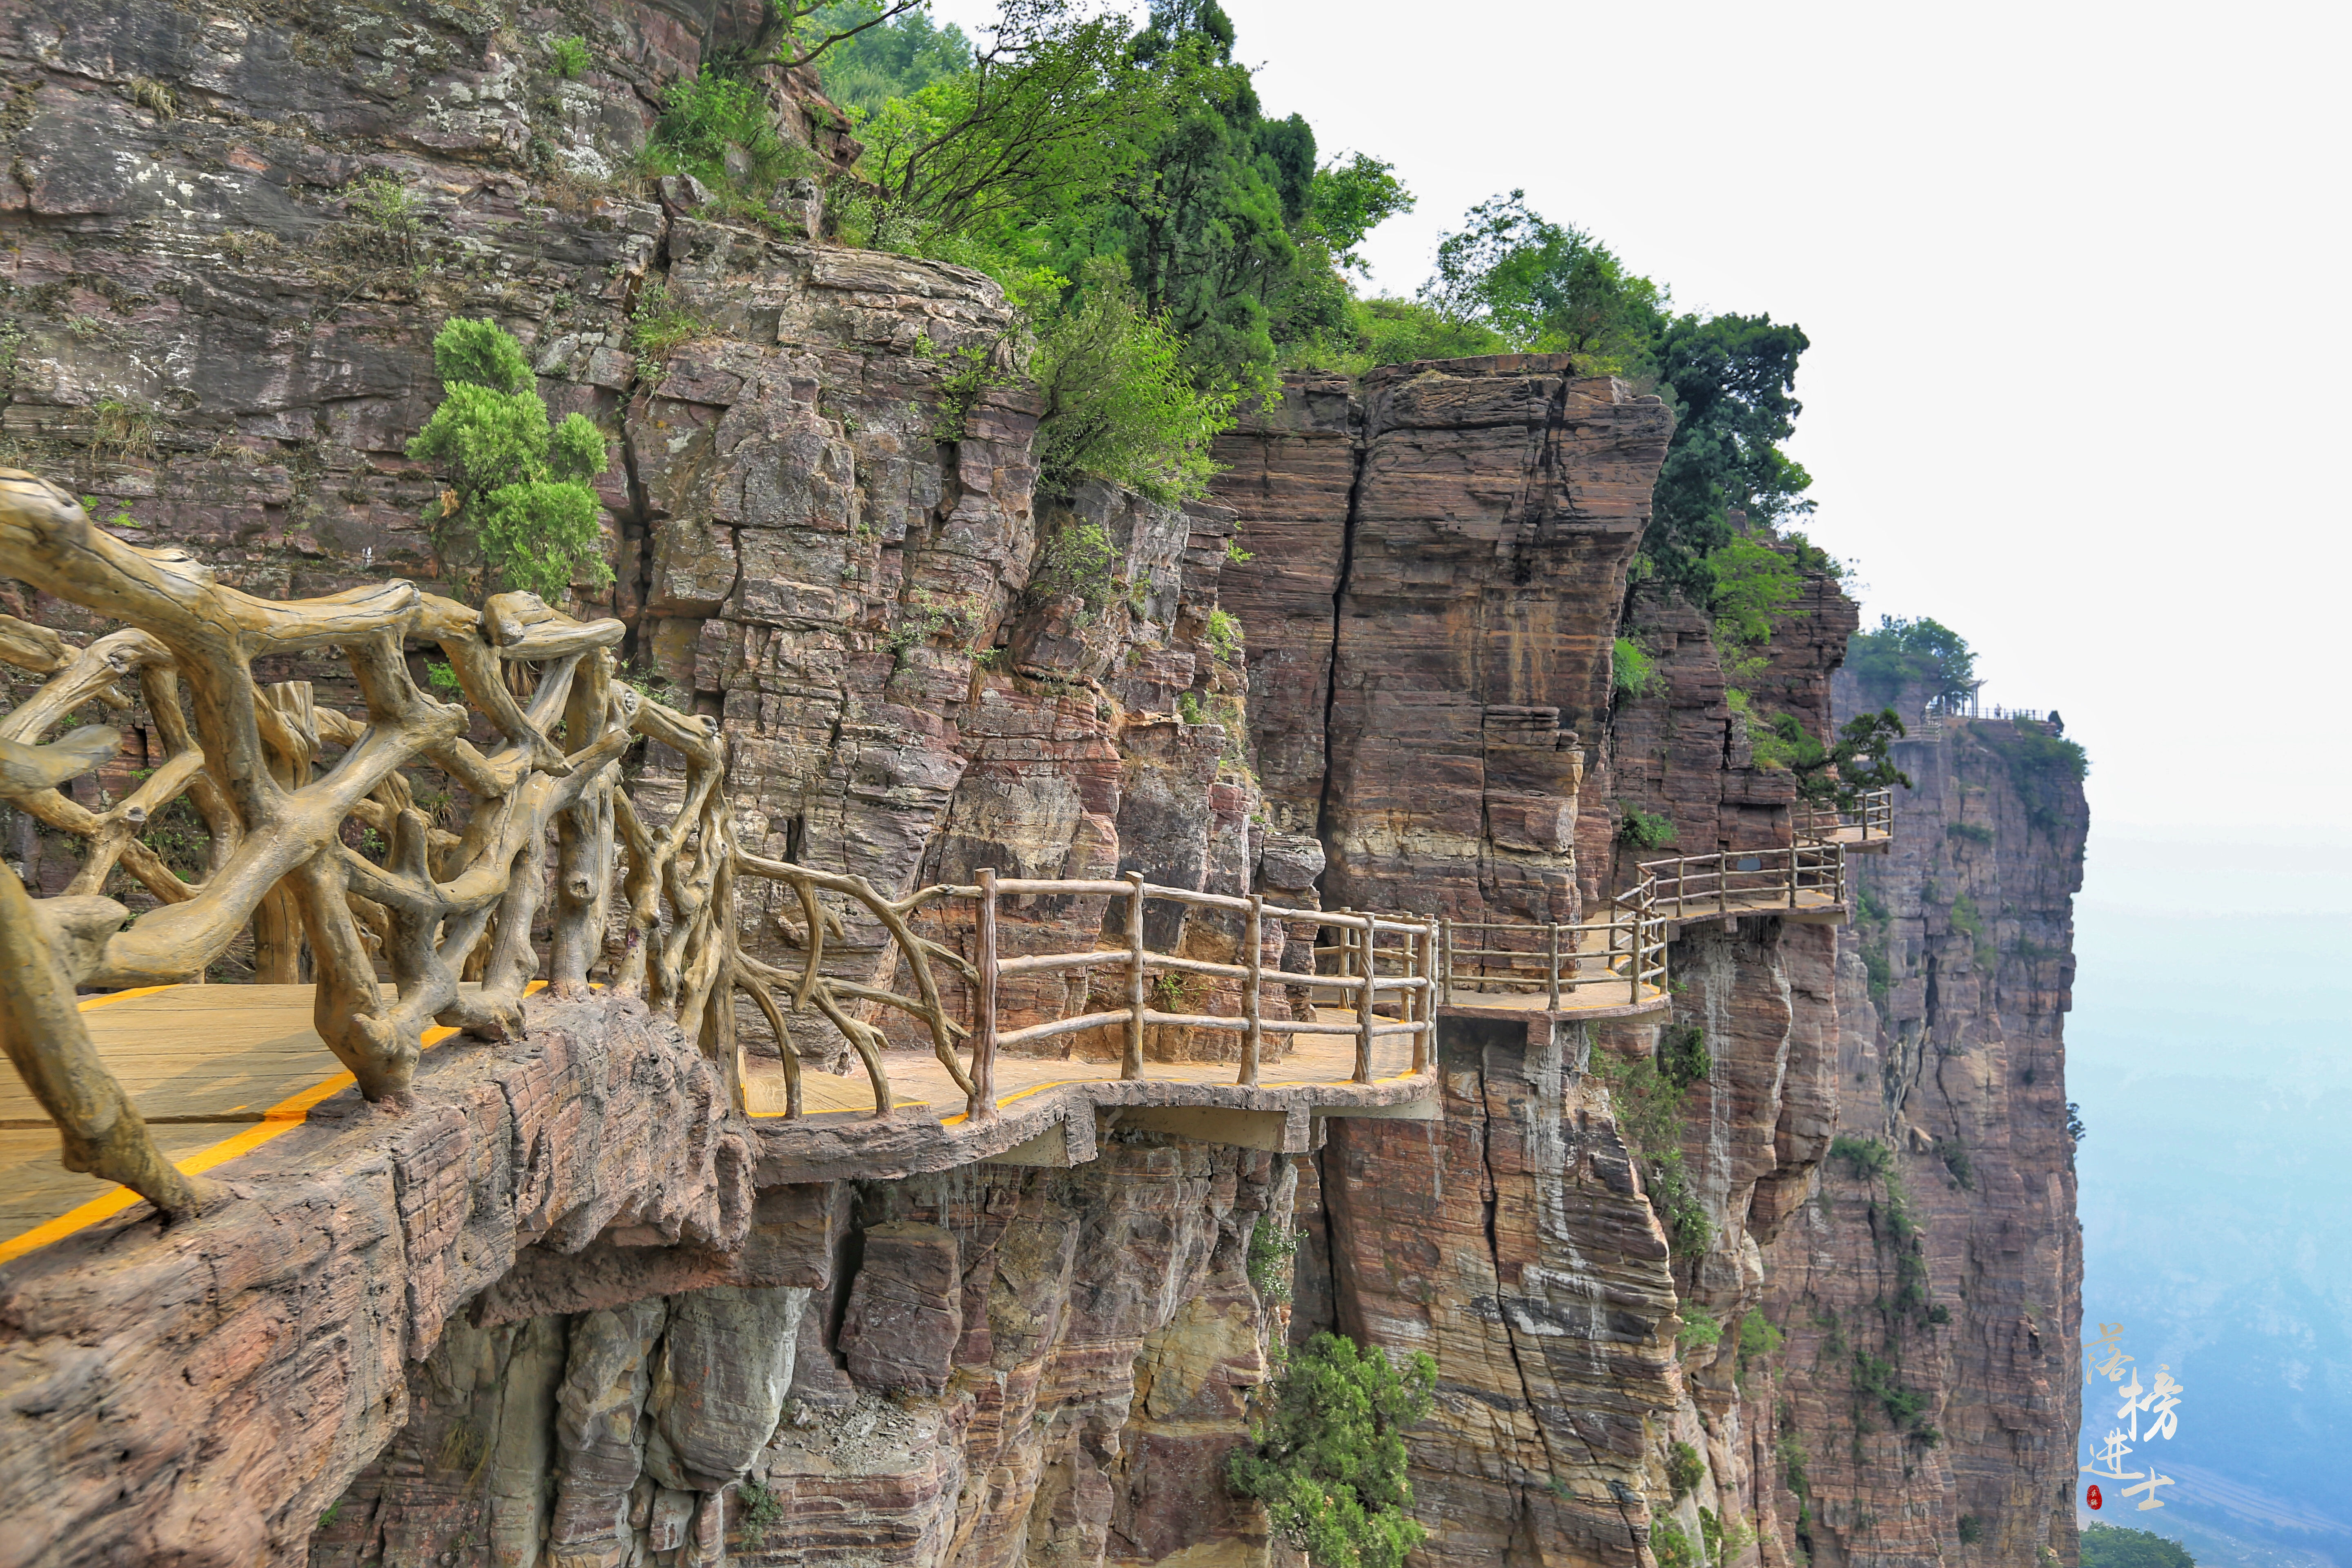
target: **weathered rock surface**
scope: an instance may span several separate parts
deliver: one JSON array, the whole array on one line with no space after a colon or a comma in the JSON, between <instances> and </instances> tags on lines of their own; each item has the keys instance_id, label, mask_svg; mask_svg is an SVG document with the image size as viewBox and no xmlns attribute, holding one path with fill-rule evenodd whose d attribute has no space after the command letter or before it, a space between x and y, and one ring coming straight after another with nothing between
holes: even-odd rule
<instances>
[{"instance_id":1,"label":"weathered rock surface","mask_svg":"<svg viewBox=\"0 0 2352 1568\"><path fill-rule=\"evenodd\" d=\"M2070 897L2080 885L2085 815L2081 785L2040 725L1947 720L1941 735L1897 749L1917 788L1899 793L1895 842L1887 858L1863 866L1860 919L1840 937L1837 1131L1886 1150L1884 1175L1844 1159L1822 1165L1819 1195L1798 1209L1770 1256L1768 1310L1789 1333L1781 1428L1805 1453L1806 1496L1790 1492L1785 1463L1766 1470L1784 1554L1805 1543L1815 1563L1924 1563L1966 1552L1970 1559L2013 1563L2074 1559L2081 1265L2061 1032L2073 983ZM1877 1363L1889 1390L1916 1396L1914 1417L1866 1389L1873 1369Z\"/></svg>"},{"instance_id":2,"label":"weathered rock surface","mask_svg":"<svg viewBox=\"0 0 2352 1568\"><path fill-rule=\"evenodd\" d=\"M404 1367L431 1358L454 1311L510 1270L523 1248L580 1249L601 1234L722 1253L739 1249L753 1216L750 1149L721 1118L724 1087L717 1069L634 1002L558 1003L528 1003L529 1037L514 1045L429 1052L419 1068L415 1107L404 1116L369 1107L349 1089L232 1171L238 1201L163 1232L152 1218L118 1222L32 1253L0 1274L0 1475L30 1479L0 1550L6 1563L137 1561L236 1564L299 1555L312 1528L354 1473L407 1424L412 1402ZM509 1330L487 1342L473 1332L441 1363L450 1389L487 1387L498 1408L541 1396L478 1369L484 1357L541 1356L523 1377L543 1381L543 1339ZM489 1485L501 1485L486 1426L463 1441Z\"/></svg>"},{"instance_id":3,"label":"weathered rock surface","mask_svg":"<svg viewBox=\"0 0 2352 1568\"><path fill-rule=\"evenodd\" d=\"M1277 409L1219 440L1218 500L1233 508L1251 561L1226 568L1220 594L1251 633L1251 734L1275 830L1318 833L1328 859L1320 890L1329 905L1440 911L1460 918L1576 919L1576 796L1610 708L1610 656L1616 615L1673 420L1658 402L1607 377L1574 377L1565 357L1530 354L1379 369L1359 382L1293 377Z\"/></svg>"},{"instance_id":4,"label":"weathered rock surface","mask_svg":"<svg viewBox=\"0 0 2352 1568\"><path fill-rule=\"evenodd\" d=\"M1441 1373L1437 1413L1411 1436L1417 1512L1433 1531L1423 1555L1430 1563L1637 1563L1649 1540L1653 1426L1679 1392L1672 1349L1676 1298L1666 1243L1605 1105L1576 1068L1588 1042L1580 1030L1468 1020L1445 1043L1440 1063L1446 1100L1444 1123L1363 1122L1337 1127L1318 1163L1321 1233L1305 1268L1329 1271L1302 1294L1293 1335L1328 1325L1361 1341L1435 1355ZM1328 1299L1332 1319L1318 1323L1312 1313Z\"/></svg>"},{"instance_id":5,"label":"weathered rock surface","mask_svg":"<svg viewBox=\"0 0 2352 1568\"><path fill-rule=\"evenodd\" d=\"M0 461L53 473L257 594L324 594L383 575L462 576L415 519L439 484L402 452L436 399L429 339L448 315L491 315L524 342L553 412L585 411L614 437L601 490L615 581L577 605L628 622L635 671L725 724L749 845L898 889L972 873L1152 879L1301 902L1567 920L1631 878L1619 802L1668 818L1685 851L1786 843L1791 781L1755 765L1703 616L1644 590L1632 622L1664 677L1653 697L1616 700L1609 653L1672 418L1655 400L1537 355L1293 377L1277 406L1221 440L1217 505L1157 506L1093 485L1063 501L1034 497L1034 403L1011 374L1002 294L964 268L826 245L814 183L775 193L776 226L730 222L688 182L628 176L665 87L759 25L746 0L382 13L332 0L298 15L0 0ZM118 1224L0 1272L0 1475L30 1477L0 1562L627 1563L1239 1564L1265 1558L1264 1523L1219 1479L1280 1326L1243 1268L1251 1227L1291 1212L1285 1159L1129 1132L1049 1092L986 1135L904 1116L874 1128L730 1131L715 1073L648 1020L535 1005L530 1041L428 1058L417 1111L398 1122L339 1101L229 1173L247 1200L175 1232ZM1983 1527L1970 1561L2070 1560L2071 1380L2049 1381L2078 1285L2058 1035L2079 797L2025 778L1985 726L1916 753L1895 856L1863 877L1885 910L1850 937L1761 920L1683 937L1675 1025L1704 1030L1712 1065L1686 1099L1679 1149L1713 1240L1675 1257L1588 1055L1651 1049L1650 1026L1523 1039L1493 1024L1454 1031L1442 1062L1447 1121L1337 1121L1305 1177L1296 1333L1324 1324L1441 1358L1440 1411L1411 1441L1430 1563L1651 1563L1664 1527L1699 1541L1701 1505L1761 1535L1734 1563L1951 1557L1964 1515ZM1853 605L1814 580L1745 689L1822 734ZM1884 1185L1820 1163L1838 1130L1890 1144L1942 1325L1876 1305L1906 1282ZM1104 925L1104 899L1010 900L1005 952L1084 946ZM1939 1445L1878 1429L1854 1380L1865 1352L1927 1400ZM788 137L838 163L851 151L790 73L762 75ZM1152 944L1230 962L1238 924L1154 906ZM1083 1163L1066 1172L969 1163L1058 1125ZM1085 1003L1084 982L1009 986L1008 1027ZM998 373L968 405L945 393L941 355L972 349ZM79 634L80 614L0 584L0 606ZM1233 1038L1155 1029L1153 1058L1221 1056ZM595 58L560 79L539 40L583 28ZM871 980L884 947L855 922L833 962ZM1760 1305L1788 1345L1744 1358L1736 1326ZM692 330L642 357L632 319L667 311ZM747 1014L748 1038L840 1066L828 1032L777 1043ZM1266 959L1308 970L1313 931L1274 927ZM1677 1498L1664 1468L1673 1441L1704 1458L1705 1479ZM1702 1308L1727 1327L1713 1351L1673 1343ZM746 900L746 940L785 956L768 908ZM334 687L341 670L292 658L274 677ZM657 810L671 770L656 752L636 783ZM1190 1010L1231 1012L1230 987L1203 984ZM1218 609L1239 617L1245 658L1212 628ZM124 769L152 760L134 714ZM1074 572L1056 538L1101 546Z\"/></svg>"}]
</instances>

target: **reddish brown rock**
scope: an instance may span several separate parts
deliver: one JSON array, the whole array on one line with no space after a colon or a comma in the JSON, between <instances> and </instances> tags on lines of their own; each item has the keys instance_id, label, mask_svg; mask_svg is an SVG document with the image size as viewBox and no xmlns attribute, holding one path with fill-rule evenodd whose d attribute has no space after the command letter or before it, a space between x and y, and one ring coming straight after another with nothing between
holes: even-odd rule
<instances>
[{"instance_id":1,"label":"reddish brown rock","mask_svg":"<svg viewBox=\"0 0 2352 1568\"><path fill-rule=\"evenodd\" d=\"M1252 741L1276 830L1317 832L1328 858L1321 893L1333 905L1538 919L1575 918L1575 797L1610 710L1610 653L1616 612L1673 420L1659 403L1608 378L1574 378L1562 356L1502 356L1380 369L1357 383L1293 377L1278 411L1220 440L1229 469L1215 483L1255 559L1228 568L1220 593L1252 632Z\"/></svg>"},{"instance_id":2,"label":"reddish brown rock","mask_svg":"<svg viewBox=\"0 0 2352 1568\"><path fill-rule=\"evenodd\" d=\"M1894 848L1861 868L1862 919L1840 938L1839 1132L1885 1147L1891 1168L1882 1176L1834 1159L1822 1165L1819 1196L1798 1210L1771 1255L1768 1310L1790 1336L1778 1393L1791 1412L1782 1429L1807 1455L1808 1497L1790 1493L1784 1466L1759 1467L1778 1522L1781 1561L1806 1542L1815 1563L1925 1563L1956 1555L1963 1520L1971 1521L1971 1558L2020 1565L2074 1558L2081 1257L2066 1110L2063 1024L2072 982L2070 897L2080 883L2085 812L2080 785L2036 725L1947 720L1939 736L1897 748L1917 788L1898 794ZM1910 1424L1855 1389L1861 1356L1884 1363L1888 1386L1917 1395L1921 1412ZM1898 1204L1918 1233L1906 1240L1889 1216Z\"/></svg>"},{"instance_id":3,"label":"reddish brown rock","mask_svg":"<svg viewBox=\"0 0 2352 1568\"><path fill-rule=\"evenodd\" d=\"M452 1314L528 1245L630 1233L725 1251L740 1247L751 1221L750 1156L719 1113L723 1088L715 1068L635 1002L559 1003L538 997L527 1005L528 1038L509 1045L429 1053L419 1066L415 1109L404 1115L368 1106L348 1090L234 1169L238 1201L164 1232L144 1208L16 1259L0 1278L0 1475L46 1478L16 1512L8 1540L29 1561L156 1561L233 1564L298 1554L321 1514L408 1419L408 1364L431 1360ZM506 1385L450 1362L451 1383L503 1402ZM475 1437L457 1438L479 1458L490 1436L478 1422Z\"/></svg>"},{"instance_id":4,"label":"reddish brown rock","mask_svg":"<svg viewBox=\"0 0 2352 1568\"><path fill-rule=\"evenodd\" d=\"M863 1256L836 1340L853 1380L878 1393L905 1387L936 1394L944 1388L962 1331L961 1296L955 1236L939 1226L902 1222L869 1227L863 1232Z\"/></svg>"}]
</instances>

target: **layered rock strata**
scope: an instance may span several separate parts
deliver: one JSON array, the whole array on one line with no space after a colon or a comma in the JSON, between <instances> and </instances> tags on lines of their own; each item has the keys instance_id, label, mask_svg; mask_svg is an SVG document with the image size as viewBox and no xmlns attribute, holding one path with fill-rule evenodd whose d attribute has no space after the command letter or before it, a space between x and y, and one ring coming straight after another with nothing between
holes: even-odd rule
<instances>
[{"instance_id":1,"label":"layered rock strata","mask_svg":"<svg viewBox=\"0 0 2352 1568\"><path fill-rule=\"evenodd\" d=\"M299 1560L312 1529L349 1480L409 1422L412 1366L433 1356L452 1314L510 1275L526 1252L574 1253L602 1238L697 1259L696 1282L754 1281L776 1253L752 1245L754 1155L741 1127L728 1123L720 1073L638 1004L529 1002L525 1041L429 1052L418 1068L415 1107L405 1114L369 1106L349 1089L221 1176L236 1201L166 1230L151 1213L32 1253L0 1272L0 1467L17 1495L0 1562L143 1562L236 1564Z\"/></svg>"},{"instance_id":2,"label":"layered rock strata","mask_svg":"<svg viewBox=\"0 0 2352 1568\"><path fill-rule=\"evenodd\" d=\"M1271 1311L1244 1275L1249 1237L1259 1222L1286 1225L1292 1185L1281 1157L1135 1133L1113 1133L1093 1163L1066 1172L986 1165L907 1182L776 1189L763 1197L746 1253L771 1262L761 1284L717 1286L512 1321L512 1291L456 1320L408 1373L409 1419L328 1511L309 1549L311 1563L545 1563L557 1568L663 1563L1159 1563L1206 1540L1244 1559L1265 1552L1264 1521L1222 1485L1223 1455L1242 1436L1246 1399L1266 1375ZM559 1276L592 1294L604 1271L583 1256Z\"/></svg>"},{"instance_id":3,"label":"layered rock strata","mask_svg":"<svg viewBox=\"0 0 2352 1568\"><path fill-rule=\"evenodd\" d=\"M1328 904L1545 921L1577 918L1577 795L1609 711L1612 630L1673 420L1658 401L1609 377L1577 377L1567 356L1523 355L1387 367L1355 383L1293 377L1277 408L1219 440L1216 498L1233 509L1252 560L1227 569L1220 594L1251 633L1251 736L1274 829L1318 836L1327 861L1319 889Z\"/></svg>"},{"instance_id":4,"label":"layered rock strata","mask_svg":"<svg viewBox=\"0 0 2352 1568\"><path fill-rule=\"evenodd\" d=\"M1778 1451L1766 1475L1787 1551L1808 1550L1815 1563L2040 1562L2074 1560L2081 1267L2062 1032L2073 979L2071 896L2080 886L2086 814L2079 778L2060 743L2040 724L1945 720L1937 733L1897 748L1916 788L1899 794L1893 850L1861 868L1858 919L1839 941L1836 1095L1840 1155L1822 1165L1819 1194L1799 1209L1771 1255L1767 1309L1789 1337L1774 1410L1753 1409L1759 1435L1769 1418Z\"/></svg>"}]
</instances>

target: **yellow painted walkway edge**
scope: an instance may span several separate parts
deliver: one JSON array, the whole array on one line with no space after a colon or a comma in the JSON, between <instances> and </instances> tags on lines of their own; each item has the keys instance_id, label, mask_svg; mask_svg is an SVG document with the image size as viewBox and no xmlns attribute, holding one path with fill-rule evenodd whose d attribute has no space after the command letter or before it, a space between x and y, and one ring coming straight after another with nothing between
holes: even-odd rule
<instances>
[{"instance_id":1,"label":"yellow painted walkway edge","mask_svg":"<svg viewBox=\"0 0 2352 1568\"><path fill-rule=\"evenodd\" d=\"M356 1078L346 1070L268 1108L258 1124L173 1163L176 1169L190 1175L204 1173L249 1152L302 1124L311 1108L356 1083ZM0 1243L1 1265L146 1201L137 1194L119 1186L33 1229ZM119 992L83 1000L78 1009L86 1012L119 1000L175 989L170 984ZM428 1049L459 1032L452 1026L436 1026L420 1035L421 1047ZM545 982L534 982L525 990L526 996L544 987Z\"/></svg>"}]
</instances>

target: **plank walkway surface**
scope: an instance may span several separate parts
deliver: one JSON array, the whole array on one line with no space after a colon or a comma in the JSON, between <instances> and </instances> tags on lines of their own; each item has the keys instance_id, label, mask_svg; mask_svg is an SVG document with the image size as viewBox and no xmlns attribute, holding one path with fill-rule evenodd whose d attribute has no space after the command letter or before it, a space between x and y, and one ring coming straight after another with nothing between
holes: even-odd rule
<instances>
[{"instance_id":1,"label":"plank walkway surface","mask_svg":"<svg viewBox=\"0 0 2352 1568\"><path fill-rule=\"evenodd\" d=\"M1660 906L1670 926L1678 928L1727 917L1774 913L1798 923L1835 923L1843 921L1847 910L1828 892L1805 889L1795 893L1793 906L1789 894L1781 889L1753 892L1734 892L1720 903L1712 897L1696 897L1674 905Z\"/></svg>"},{"instance_id":2,"label":"plank walkway surface","mask_svg":"<svg viewBox=\"0 0 2352 1568\"><path fill-rule=\"evenodd\" d=\"M301 1124L310 1108L355 1082L312 1028L312 986L182 984L85 998L79 1005L95 1047L146 1120L163 1152L189 1173L213 1169ZM11 1063L0 1057L0 1262L142 1201L112 1183L62 1168L60 1138ZM424 1035L427 1049L456 1032L436 1027Z\"/></svg>"},{"instance_id":3,"label":"plank walkway surface","mask_svg":"<svg viewBox=\"0 0 2352 1568\"><path fill-rule=\"evenodd\" d=\"M215 1168L301 1124L310 1108L354 1083L311 1026L312 991L309 985L177 985L84 999L82 1009L93 1043L131 1095L168 1158L192 1173ZM0 1057L0 1263L142 1201L110 1182L62 1168L60 1139L11 1064ZM1353 1073L1355 1043L1349 1035L1299 1036L1300 1048L1276 1058L1270 1048L1261 1067L1262 1087L1348 1082ZM963 1119L966 1098L930 1052L893 1049L884 1059L901 1108L928 1104L944 1123ZM1118 1079L1118 1060L1006 1055L996 1059L1000 1100L1060 1084ZM873 1092L861 1068L845 1077L804 1069L804 1099L809 1114L872 1112ZM1149 1061L1145 1077L1160 1081L1230 1085L1237 1069L1232 1061ZM784 1091L779 1063L754 1058L746 1100L754 1116L781 1115ZM1390 1078L1410 1070L1411 1039L1390 1035L1374 1044L1374 1078ZM1320 1019L1352 1024L1352 1012L1318 1008ZM454 1032L436 1028L425 1035L428 1048Z\"/></svg>"},{"instance_id":4,"label":"plank walkway surface","mask_svg":"<svg viewBox=\"0 0 2352 1568\"><path fill-rule=\"evenodd\" d=\"M1001 1051L995 1058L995 1080L1000 1105L1041 1089L1069 1084L1119 1081L1119 1061L1115 1057L1031 1056ZM1306 1035L1290 1053L1276 1058L1271 1036L1261 1064L1259 1087L1267 1089L1349 1083L1354 1073L1356 1041L1347 1035ZM895 1050L884 1053L884 1061L899 1109L927 1106L944 1122L962 1120L968 1099L933 1053ZM802 1077L804 1110L811 1116L846 1112L870 1114L875 1106L871 1085L862 1067L854 1060L844 1077L803 1066ZM1238 1070L1238 1057L1231 1060L1145 1060L1143 1078L1149 1081L1233 1086ZM782 1116L786 1102L782 1066L772 1058L754 1058L748 1065L744 1100L750 1114L758 1118ZM1409 1036L1378 1037L1372 1051L1372 1077L1376 1082L1410 1072L1413 1049ZM1318 1020L1353 1026L1353 1012L1318 1007Z\"/></svg>"}]
</instances>

